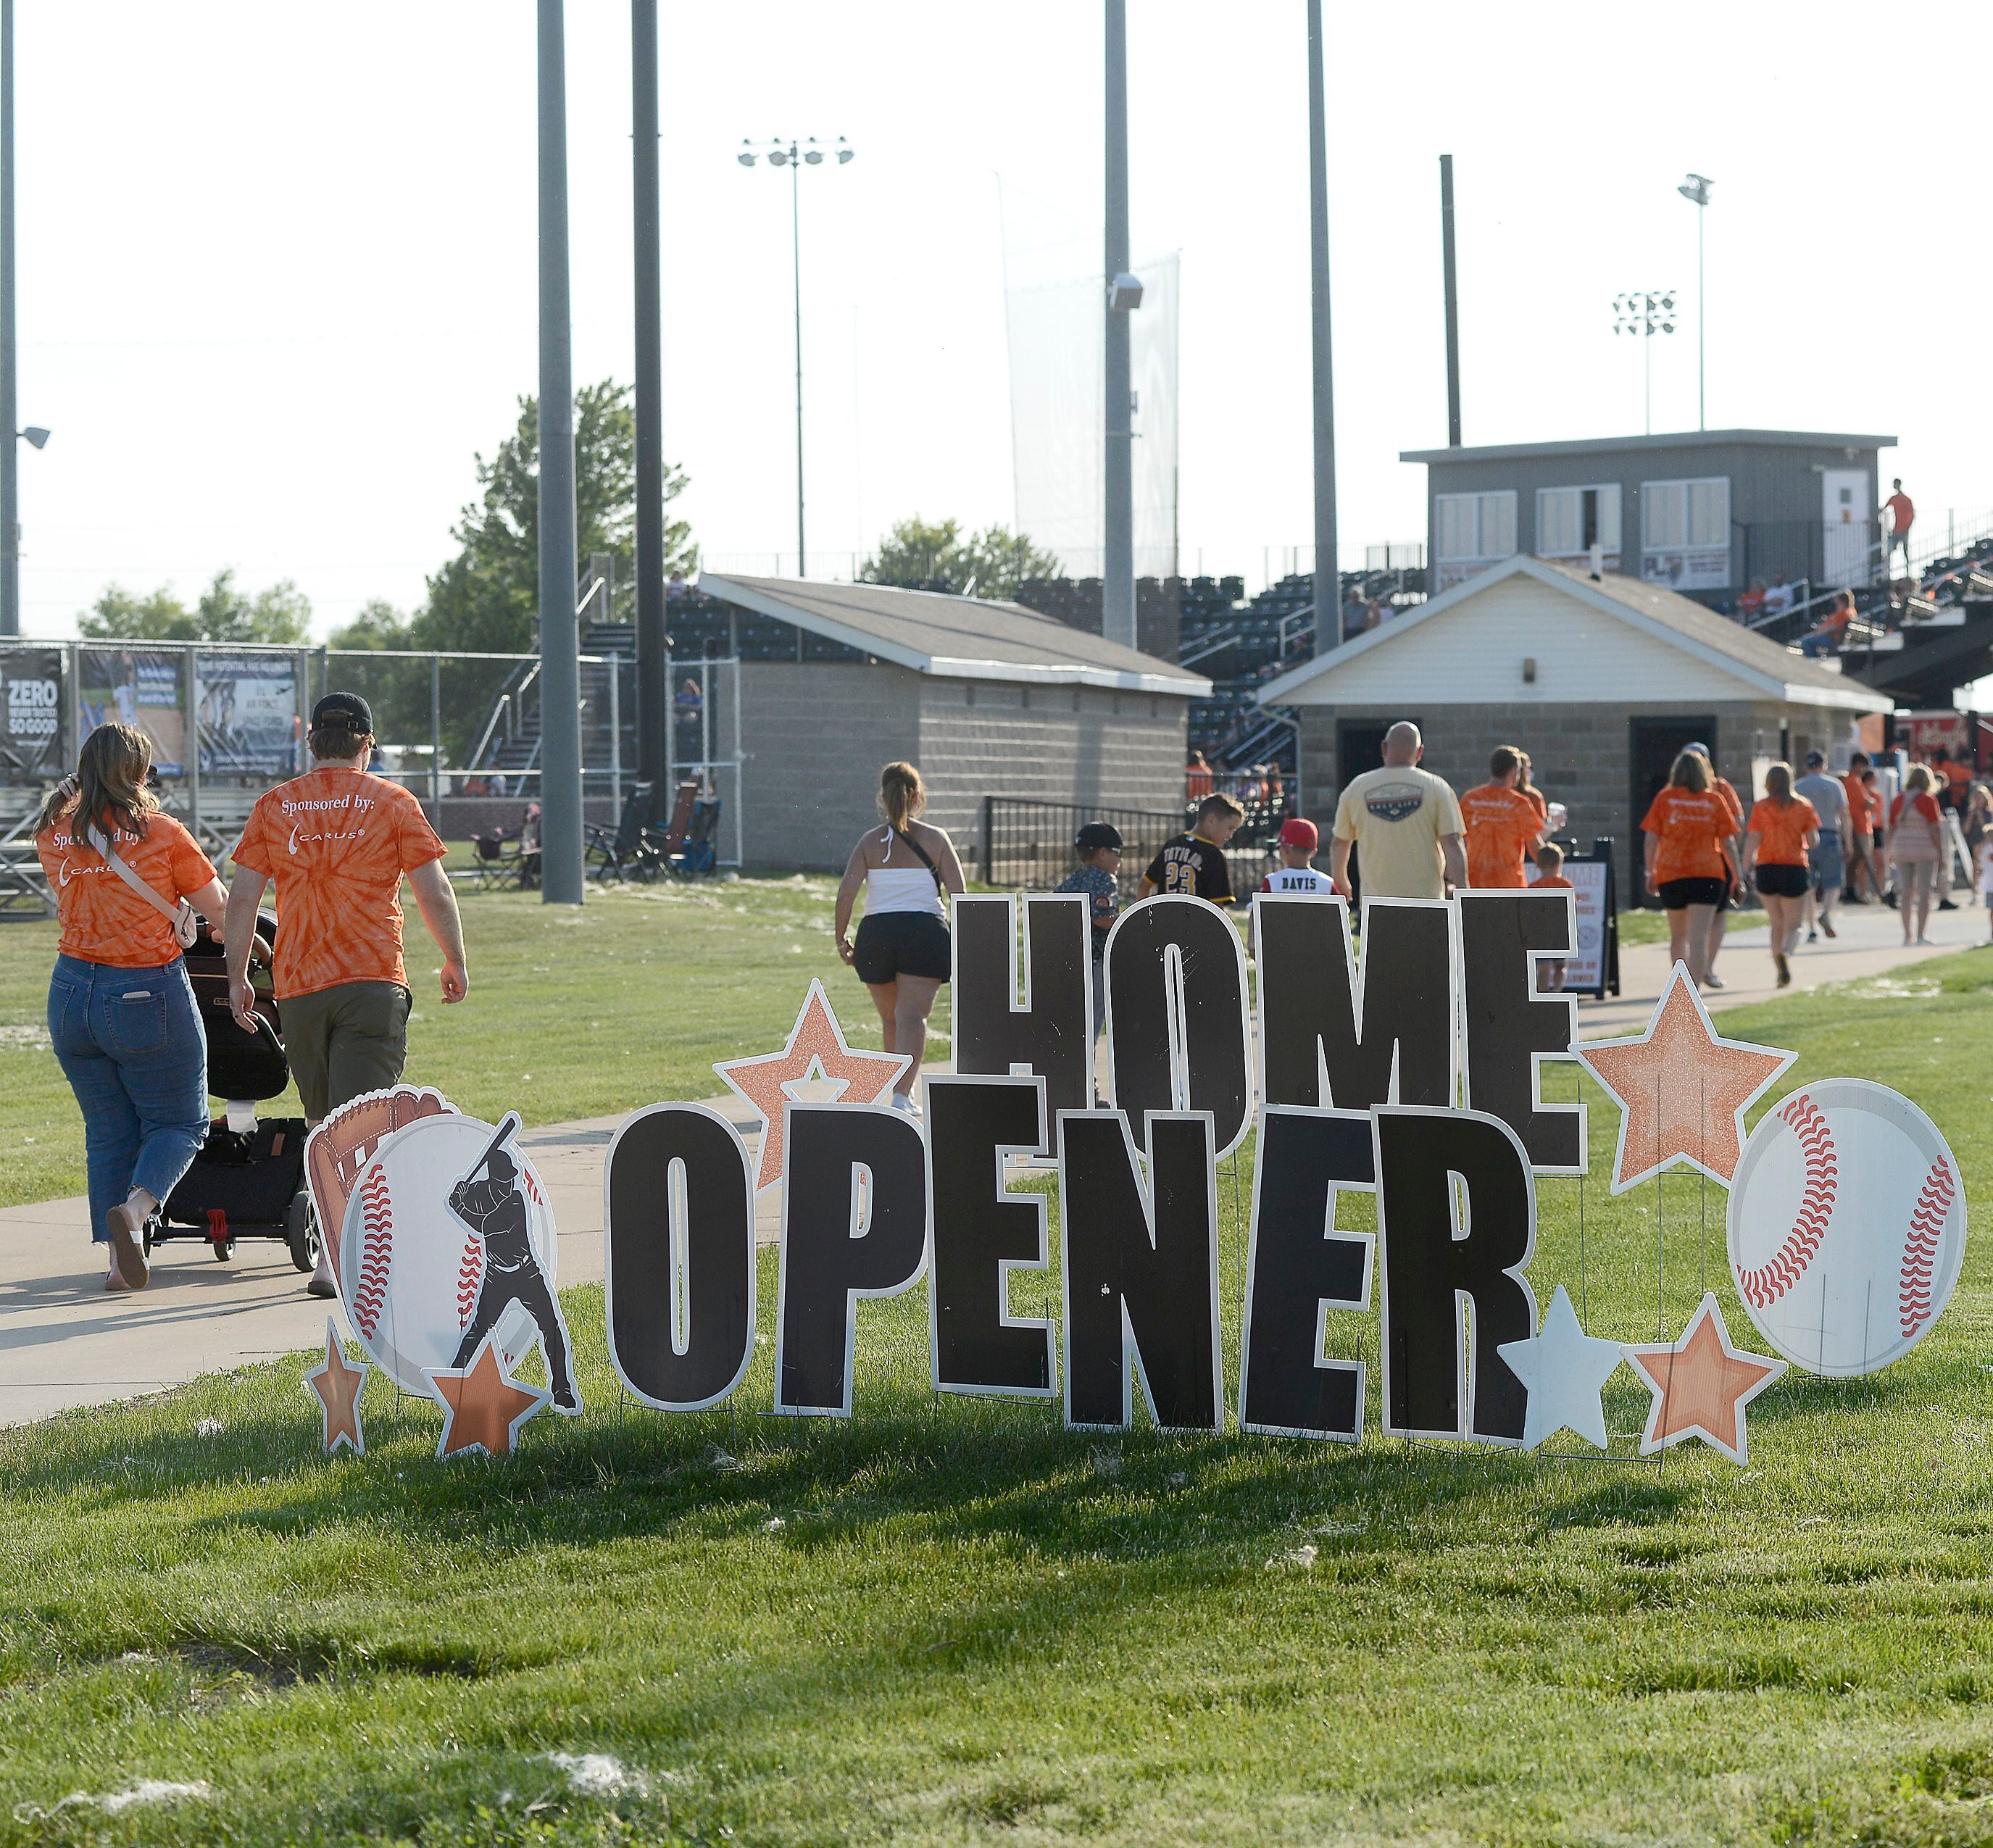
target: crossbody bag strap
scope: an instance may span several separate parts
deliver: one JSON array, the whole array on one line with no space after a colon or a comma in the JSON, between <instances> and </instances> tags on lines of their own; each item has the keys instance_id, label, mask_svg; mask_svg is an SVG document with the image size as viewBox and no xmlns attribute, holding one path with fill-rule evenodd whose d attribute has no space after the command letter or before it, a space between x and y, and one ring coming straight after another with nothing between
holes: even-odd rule
<instances>
[{"instance_id":1,"label":"crossbody bag strap","mask_svg":"<svg viewBox=\"0 0 1993 1848\"><path fill-rule=\"evenodd\" d=\"M932 857L924 849L908 831L895 829L894 832L909 849L927 868L935 881L938 891L945 892L945 889L942 873Z\"/></svg>"},{"instance_id":2,"label":"crossbody bag strap","mask_svg":"<svg viewBox=\"0 0 1993 1848\"><path fill-rule=\"evenodd\" d=\"M87 842L122 881L173 924L176 940L183 948L191 946L197 930L193 909L183 900L176 904L167 901L116 852L107 835L94 822L85 828Z\"/></svg>"}]
</instances>

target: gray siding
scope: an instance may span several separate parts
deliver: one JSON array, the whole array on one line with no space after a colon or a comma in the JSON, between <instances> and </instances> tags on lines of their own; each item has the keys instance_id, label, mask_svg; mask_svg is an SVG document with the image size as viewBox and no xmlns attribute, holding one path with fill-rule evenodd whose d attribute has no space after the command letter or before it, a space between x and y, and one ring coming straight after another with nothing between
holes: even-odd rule
<instances>
[{"instance_id":1,"label":"gray siding","mask_svg":"<svg viewBox=\"0 0 1993 1848\"><path fill-rule=\"evenodd\" d=\"M746 862L752 867L841 869L858 835L877 822L876 796L880 767L902 757L918 763L930 790L929 819L952 833L967 859L979 837L984 796L1019 796L1048 801L1171 810L1182 803L1188 702L1168 695L1112 692L1093 688L932 678L892 664L747 663L741 668L742 722L748 755L744 774ZM716 750L723 758L731 747L723 735Z\"/></svg>"},{"instance_id":2,"label":"gray siding","mask_svg":"<svg viewBox=\"0 0 1993 1848\"><path fill-rule=\"evenodd\" d=\"M1620 483L1622 569L1629 576L1641 576L1642 482L1726 476L1731 482L1731 589L1741 591L1752 576L1769 577L1779 569L1794 579L1819 570L1823 470L1863 469L1868 478L1868 502L1861 517L1872 518L1880 504L1878 451L1875 449L1715 442L1653 449L1639 446L1576 455L1511 456L1431 462L1428 467L1428 558L1433 560L1438 531L1434 503L1439 495L1513 490L1516 494L1516 542L1523 553L1539 552L1535 495L1539 489Z\"/></svg>"}]
</instances>

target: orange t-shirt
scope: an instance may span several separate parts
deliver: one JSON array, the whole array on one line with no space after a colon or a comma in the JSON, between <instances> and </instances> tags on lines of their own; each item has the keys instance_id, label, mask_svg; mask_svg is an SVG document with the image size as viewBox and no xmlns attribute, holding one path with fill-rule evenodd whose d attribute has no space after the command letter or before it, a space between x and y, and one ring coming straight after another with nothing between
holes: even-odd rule
<instances>
[{"instance_id":1,"label":"orange t-shirt","mask_svg":"<svg viewBox=\"0 0 1993 1848\"><path fill-rule=\"evenodd\" d=\"M1955 760L1949 760L1944 765L1939 767L1949 784L1954 798L1968 787L1972 780L1972 771L1965 763Z\"/></svg>"},{"instance_id":2,"label":"orange t-shirt","mask_svg":"<svg viewBox=\"0 0 1993 1848\"><path fill-rule=\"evenodd\" d=\"M1892 530L1898 533L1906 533L1915 518L1914 504L1908 496L1899 491L1892 494L1884 504L1892 515Z\"/></svg>"},{"instance_id":3,"label":"orange t-shirt","mask_svg":"<svg viewBox=\"0 0 1993 1848\"><path fill-rule=\"evenodd\" d=\"M391 782L350 768L320 767L272 789L258 801L232 857L238 866L274 878L279 925L274 964L274 981L279 1000L350 982L380 980L407 985L402 951L401 880L404 873L441 857L446 851L412 794Z\"/></svg>"},{"instance_id":4,"label":"orange t-shirt","mask_svg":"<svg viewBox=\"0 0 1993 1848\"><path fill-rule=\"evenodd\" d=\"M1531 890L1574 890L1572 882L1561 874L1540 876Z\"/></svg>"},{"instance_id":5,"label":"orange t-shirt","mask_svg":"<svg viewBox=\"0 0 1993 1848\"><path fill-rule=\"evenodd\" d=\"M1856 774L1850 773L1840 778L1847 794L1849 808L1851 828L1859 836L1865 838L1875 825L1876 801L1868 789Z\"/></svg>"},{"instance_id":6,"label":"orange t-shirt","mask_svg":"<svg viewBox=\"0 0 1993 1848\"><path fill-rule=\"evenodd\" d=\"M1519 791L1531 804L1537 811L1540 820L1547 824L1549 815L1547 799L1540 790L1533 785Z\"/></svg>"},{"instance_id":7,"label":"orange t-shirt","mask_svg":"<svg viewBox=\"0 0 1993 1848\"><path fill-rule=\"evenodd\" d=\"M1735 787L1727 779L1719 776L1713 777L1713 789L1726 803L1731 813L1731 821L1730 832L1732 835L1742 830L1744 825L1745 811Z\"/></svg>"},{"instance_id":8,"label":"orange t-shirt","mask_svg":"<svg viewBox=\"0 0 1993 1848\"><path fill-rule=\"evenodd\" d=\"M1520 889L1527 883L1523 869L1526 856L1536 845L1543 830L1543 821L1527 797L1516 789L1492 783L1461 793L1458 801L1465 829L1468 885L1474 888Z\"/></svg>"},{"instance_id":9,"label":"orange t-shirt","mask_svg":"<svg viewBox=\"0 0 1993 1848\"><path fill-rule=\"evenodd\" d=\"M1642 824L1643 831L1657 837L1653 876L1656 885L1684 878L1725 878L1728 869L1721 845L1735 831L1738 818L1719 787L1701 792L1670 785L1658 793Z\"/></svg>"},{"instance_id":10,"label":"orange t-shirt","mask_svg":"<svg viewBox=\"0 0 1993 1848\"><path fill-rule=\"evenodd\" d=\"M1783 807L1768 798L1755 802L1751 813L1749 832L1759 839L1755 863L1769 866L1807 866L1806 834L1819 830L1820 818L1808 799L1796 796Z\"/></svg>"},{"instance_id":11,"label":"orange t-shirt","mask_svg":"<svg viewBox=\"0 0 1993 1848\"><path fill-rule=\"evenodd\" d=\"M123 968L152 968L166 965L182 955L169 920L129 888L73 826L73 816L54 822L35 838L38 857L57 900L60 923L59 953L97 964ZM118 856L169 904L199 890L216 878L215 869L185 827L173 817L158 812L150 817L142 838L120 826L111 842Z\"/></svg>"}]
</instances>

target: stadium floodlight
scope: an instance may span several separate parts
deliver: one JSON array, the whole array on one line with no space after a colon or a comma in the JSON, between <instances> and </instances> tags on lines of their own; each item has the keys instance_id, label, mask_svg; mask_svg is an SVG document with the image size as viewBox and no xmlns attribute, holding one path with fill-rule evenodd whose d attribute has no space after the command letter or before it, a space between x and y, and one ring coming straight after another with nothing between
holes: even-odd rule
<instances>
[{"instance_id":1,"label":"stadium floodlight","mask_svg":"<svg viewBox=\"0 0 1993 1848\"><path fill-rule=\"evenodd\" d=\"M1670 290L1626 292L1614 298L1614 333L1639 336L1643 355L1643 388L1646 401L1646 432L1651 436L1651 337L1657 334L1671 335L1676 330L1673 317L1675 292Z\"/></svg>"},{"instance_id":2,"label":"stadium floodlight","mask_svg":"<svg viewBox=\"0 0 1993 1848\"><path fill-rule=\"evenodd\" d=\"M762 151L770 167L788 169L791 181L791 237L794 289L798 562L798 576L806 575L803 422L802 352L800 278L799 177L803 167L823 167L828 155L833 155L836 166L847 166L856 153L844 136L827 147L814 136L799 142L795 138L778 138L765 145ZM761 157L751 141L744 138L737 159L742 167L754 168Z\"/></svg>"},{"instance_id":3,"label":"stadium floodlight","mask_svg":"<svg viewBox=\"0 0 1993 1848\"><path fill-rule=\"evenodd\" d=\"M1698 430L1706 429L1704 343L1704 323L1706 304L1704 255L1704 226L1713 181L1708 177L1691 172L1677 188L1678 193L1697 207L1698 348Z\"/></svg>"},{"instance_id":4,"label":"stadium floodlight","mask_svg":"<svg viewBox=\"0 0 1993 1848\"><path fill-rule=\"evenodd\" d=\"M38 426L29 426L20 431L19 435L38 450L45 449L52 433L48 429Z\"/></svg>"}]
</instances>

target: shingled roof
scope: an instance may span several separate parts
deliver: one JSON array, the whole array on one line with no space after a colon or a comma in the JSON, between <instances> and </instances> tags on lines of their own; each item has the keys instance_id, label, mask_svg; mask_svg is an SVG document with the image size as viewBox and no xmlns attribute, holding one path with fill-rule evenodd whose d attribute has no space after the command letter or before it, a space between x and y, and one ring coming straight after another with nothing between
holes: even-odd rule
<instances>
[{"instance_id":1,"label":"shingled roof","mask_svg":"<svg viewBox=\"0 0 1993 1848\"><path fill-rule=\"evenodd\" d=\"M1212 683L1174 664L1061 623L1016 603L868 584L740 576L706 572L699 579L699 589L711 596L928 675L1035 684L1074 684L1192 699L1208 696Z\"/></svg>"}]
</instances>

